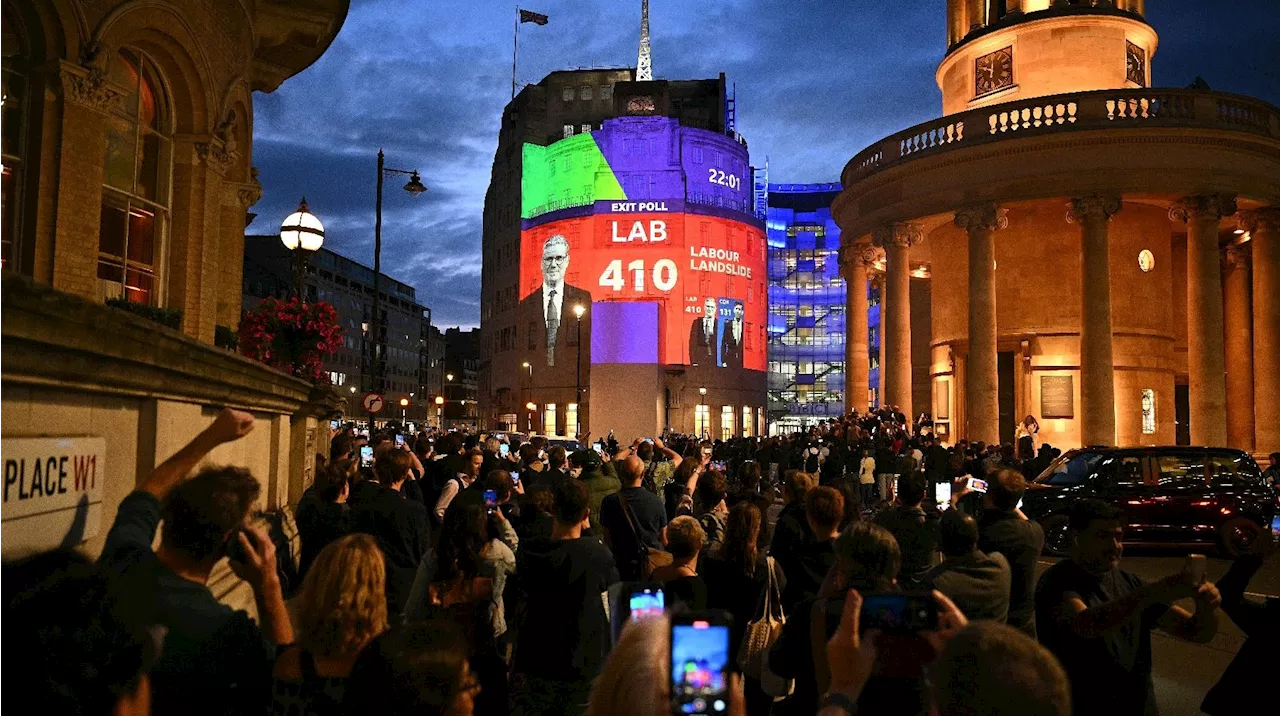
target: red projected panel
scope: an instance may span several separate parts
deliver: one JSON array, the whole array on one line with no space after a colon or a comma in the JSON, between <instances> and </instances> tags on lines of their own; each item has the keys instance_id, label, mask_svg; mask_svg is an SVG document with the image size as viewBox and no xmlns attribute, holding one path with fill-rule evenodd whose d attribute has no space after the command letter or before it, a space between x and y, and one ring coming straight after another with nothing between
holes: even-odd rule
<instances>
[{"instance_id":1,"label":"red projected panel","mask_svg":"<svg viewBox=\"0 0 1280 716\"><path fill-rule=\"evenodd\" d=\"M561 323L573 320L572 306L595 302L640 301L659 304L658 355L660 363L714 365L764 371L766 363L765 328L767 307L764 230L748 224L715 216L658 211L641 213L603 213L549 222L521 232L520 299L528 314L528 346L552 365L564 365L572 356L558 356L559 346L570 344L553 338ZM589 328L596 331L627 331L628 327L597 322ZM643 203L663 209L669 202ZM546 341L537 341L545 331Z\"/></svg>"}]
</instances>

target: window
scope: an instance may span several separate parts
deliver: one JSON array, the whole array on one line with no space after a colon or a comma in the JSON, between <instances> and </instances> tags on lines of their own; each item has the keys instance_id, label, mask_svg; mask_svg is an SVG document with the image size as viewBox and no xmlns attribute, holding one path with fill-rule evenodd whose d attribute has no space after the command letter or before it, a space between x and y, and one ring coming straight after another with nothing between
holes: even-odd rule
<instances>
[{"instance_id":1,"label":"window","mask_svg":"<svg viewBox=\"0 0 1280 716\"><path fill-rule=\"evenodd\" d=\"M601 85L599 88L599 97L601 100L608 101L612 99L612 85Z\"/></svg>"},{"instance_id":2,"label":"window","mask_svg":"<svg viewBox=\"0 0 1280 716\"><path fill-rule=\"evenodd\" d=\"M562 101L567 102L573 101L575 94L574 88L570 87L564 87L562 94Z\"/></svg>"},{"instance_id":3,"label":"window","mask_svg":"<svg viewBox=\"0 0 1280 716\"><path fill-rule=\"evenodd\" d=\"M28 93L25 43L19 33L21 28L6 11L0 31L0 55L3 59L0 68L2 103L0 110L0 159L3 165L0 191L0 268L16 269L15 260L19 260L20 253L17 241L21 231L20 217L21 188L23 184L27 103Z\"/></svg>"},{"instance_id":4,"label":"window","mask_svg":"<svg viewBox=\"0 0 1280 716\"><path fill-rule=\"evenodd\" d=\"M722 407L721 426L721 439L726 441L731 439L734 435L735 429L735 412L733 406L726 405Z\"/></svg>"},{"instance_id":5,"label":"window","mask_svg":"<svg viewBox=\"0 0 1280 716\"><path fill-rule=\"evenodd\" d=\"M758 430L762 433L764 432L766 428L764 411L764 407L757 407L756 412Z\"/></svg>"},{"instance_id":6,"label":"window","mask_svg":"<svg viewBox=\"0 0 1280 716\"><path fill-rule=\"evenodd\" d=\"M695 420L694 431L695 435L702 437L708 436L710 427L709 405L701 404L695 406Z\"/></svg>"},{"instance_id":7,"label":"window","mask_svg":"<svg viewBox=\"0 0 1280 716\"><path fill-rule=\"evenodd\" d=\"M742 411L742 437L752 437L753 433L753 427L752 410L750 406L743 406Z\"/></svg>"},{"instance_id":8,"label":"window","mask_svg":"<svg viewBox=\"0 0 1280 716\"><path fill-rule=\"evenodd\" d=\"M570 124L564 124L563 127L563 137L567 138L574 135L575 131L574 125Z\"/></svg>"},{"instance_id":9,"label":"window","mask_svg":"<svg viewBox=\"0 0 1280 716\"><path fill-rule=\"evenodd\" d=\"M544 406L543 427L544 433L550 435L556 434L556 404L547 404Z\"/></svg>"},{"instance_id":10,"label":"window","mask_svg":"<svg viewBox=\"0 0 1280 716\"><path fill-rule=\"evenodd\" d=\"M1092 474L1099 457L1098 453L1082 452L1072 452L1056 459L1044 473L1035 482L1052 485L1071 486L1083 484Z\"/></svg>"},{"instance_id":11,"label":"window","mask_svg":"<svg viewBox=\"0 0 1280 716\"><path fill-rule=\"evenodd\" d=\"M593 87L588 85L586 86L582 86L579 91L579 99L583 101L590 101L593 97Z\"/></svg>"},{"instance_id":12,"label":"window","mask_svg":"<svg viewBox=\"0 0 1280 716\"><path fill-rule=\"evenodd\" d=\"M1156 432L1156 411L1155 394L1153 390L1144 388L1141 392L1142 430L1142 434L1151 434Z\"/></svg>"},{"instance_id":13,"label":"window","mask_svg":"<svg viewBox=\"0 0 1280 716\"><path fill-rule=\"evenodd\" d=\"M129 89L120 107L107 121L103 196L100 218L98 265L99 294L102 299L124 297L129 301L153 305L160 302L157 267L161 265L169 211L169 182L172 166L170 115L156 66L145 54L124 48L110 65L110 80Z\"/></svg>"},{"instance_id":14,"label":"window","mask_svg":"<svg viewBox=\"0 0 1280 716\"><path fill-rule=\"evenodd\" d=\"M592 124L582 124L580 130L584 134L592 132Z\"/></svg>"},{"instance_id":15,"label":"window","mask_svg":"<svg viewBox=\"0 0 1280 716\"><path fill-rule=\"evenodd\" d=\"M1183 454L1179 455L1162 455L1155 458L1157 474L1156 478L1160 492L1190 491L1205 487L1207 483L1206 461L1204 456L1199 454Z\"/></svg>"},{"instance_id":16,"label":"window","mask_svg":"<svg viewBox=\"0 0 1280 716\"><path fill-rule=\"evenodd\" d=\"M578 415L578 403L571 403L566 405L565 414L566 419L565 434L568 438L576 439L577 435Z\"/></svg>"}]
</instances>

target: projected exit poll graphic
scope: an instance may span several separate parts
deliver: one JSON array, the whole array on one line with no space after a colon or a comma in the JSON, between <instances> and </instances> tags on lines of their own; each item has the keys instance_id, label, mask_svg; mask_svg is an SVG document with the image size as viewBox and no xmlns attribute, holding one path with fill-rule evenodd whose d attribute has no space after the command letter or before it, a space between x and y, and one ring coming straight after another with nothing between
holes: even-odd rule
<instances>
[{"instance_id":1,"label":"projected exit poll graphic","mask_svg":"<svg viewBox=\"0 0 1280 716\"><path fill-rule=\"evenodd\" d=\"M576 363L579 340L591 362L689 364L764 370L766 309L765 238L763 227L751 212L750 171L746 148L730 136L681 126L673 118L628 117L606 121L600 130L570 137L545 147L525 144L523 154L520 290L523 346L545 375L567 377L564 366ZM569 307L584 307L581 324Z\"/></svg>"}]
</instances>

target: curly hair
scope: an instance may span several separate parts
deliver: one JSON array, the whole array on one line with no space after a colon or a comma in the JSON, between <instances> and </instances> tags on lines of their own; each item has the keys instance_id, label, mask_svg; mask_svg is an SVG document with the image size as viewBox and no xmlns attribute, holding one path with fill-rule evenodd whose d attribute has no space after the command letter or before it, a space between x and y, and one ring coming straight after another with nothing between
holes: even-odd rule
<instances>
[{"instance_id":1,"label":"curly hair","mask_svg":"<svg viewBox=\"0 0 1280 716\"><path fill-rule=\"evenodd\" d=\"M353 654L388 627L385 587L385 567L383 557L373 537L363 534L351 534L330 543L319 553L304 579L297 601L297 618L301 646L313 654L329 658L337 658Z\"/></svg>"},{"instance_id":2,"label":"curly hair","mask_svg":"<svg viewBox=\"0 0 1280 716\"><path fill-rule=\"evenodd\" d=\"M163 525L161 538L165 544L190 558L201 562L216 557L222 552L229 534L241 526L260 493L260 483L245 468L229 467L206 467L190 478L181 482L169 493L162 510Z\"/></svg>"}]
</instances>

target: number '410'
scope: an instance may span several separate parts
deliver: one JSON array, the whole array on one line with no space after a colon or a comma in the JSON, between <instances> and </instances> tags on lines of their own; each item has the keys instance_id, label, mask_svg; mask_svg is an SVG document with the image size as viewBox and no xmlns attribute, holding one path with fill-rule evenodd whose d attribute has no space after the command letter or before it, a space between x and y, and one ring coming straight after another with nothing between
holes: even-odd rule
<instances>
[{"instance_id":1,"label":"number '410'","mask_svg":"<svg viewBox=\"0 0 1280 716\"><path fill-rule=\"evenodd\" d=\"M651 275L652 285L659 291L670 292L677 284L678 270L674 260L664 258L657 261L652 266ZM599 278L599 285L615 292L622 291L627 283L621 259L615 259L609 263ZM626 269L631 275L633 288L637 292L645 292L646 266L644 261L637 259L627 264Z\"/></svg>"}]
</instances>

